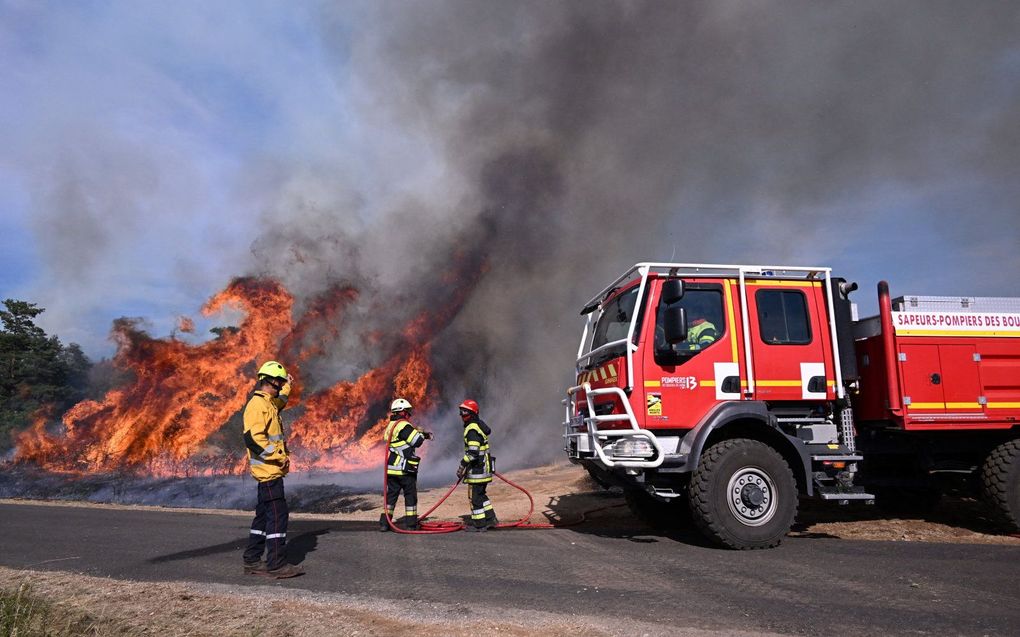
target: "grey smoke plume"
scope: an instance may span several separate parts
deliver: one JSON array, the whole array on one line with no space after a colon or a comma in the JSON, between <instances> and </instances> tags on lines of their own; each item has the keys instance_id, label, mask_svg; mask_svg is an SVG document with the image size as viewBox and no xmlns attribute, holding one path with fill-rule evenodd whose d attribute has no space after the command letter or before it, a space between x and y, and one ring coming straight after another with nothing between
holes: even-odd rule
<instances>
[{"instance_id":1,"label":"grey smoke plume","mask_svg":"<svg viewBox=\"0 0 1020 637\"><path fill-rule=\"evenodd\" d=\"M503 466L557 456L561 393L571 381L581 304L617 274L639 260L819 264L861 281L865 308L877 278L889 278L898 293L1020 295L1020 88L1020 14L1011 3L903 2L484 2L356 2L300 7L220 3L67 8L29 3L0 4L0 84L13 99L0 101L0 145L0 190L10 181L28 184L30 222L44 271L23 295L47 307L45 329L95 348L115 311L137 297L167 312L164 326L244 271L277 276L306 304L333 285L357 287L331 355L304 370L312 388L356 377L400 347L393 334L426 307L451 303L468 287L464 308L438 334L432 351L450 409L467 394L481 401ZM480 276L447 276L468 263Z\"/></svg>"},{"instance_id":2,"label":"grey smoke plume","mask_svg":"<svg viewBox=\"0 0 1020 637\"><path fill-rule=\"evenodd\" d=\"M336 70L352 82L360 115L374 133L352 151L380 161L372 184L333 182L332 189L307 172L283 175L284 190L266 218L280 229L262 237L255 249L295 255L276 274L298 289L340 279L361 287L364 312L347 326L356 332L396 325L421 308L446 298L440 276L457 248L468 249L488 265L462 312L436 342L435 353L450 403L467 393L480 399L506 458L516 463L555 456L562 390L570 383L579 327L576 309L603 284L635 261L671 258L683 261L831 264L874 277L868 259L881 261L880 276L923 283L940 249L948 270L973 273L976 261L1017 270L1020 232L1017 126L1020 119L1018 12L1008 4L975 6L956 3L785 3L487 2L371 3L346 40L334 26L344 21L346 8L323 20L322 41L335 46ZM940 285L967 284L969 292L1018 293L1020 284L1011 278L976 284L972 274L942 275ZM363 357L355 339L337 357ZM322 197L310 197L300 183L310 178ZM894 271L897 262L914 258L913 266Z\"/></svg>"}]
</instances>

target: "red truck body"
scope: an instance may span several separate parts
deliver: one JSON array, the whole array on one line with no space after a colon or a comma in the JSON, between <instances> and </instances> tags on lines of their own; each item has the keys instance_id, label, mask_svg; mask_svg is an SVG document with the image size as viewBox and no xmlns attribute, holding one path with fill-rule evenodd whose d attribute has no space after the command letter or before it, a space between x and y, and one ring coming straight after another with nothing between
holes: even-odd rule
<instances>
[{"instance_id":1,"label":"red truck body","mask_svg":"<svg viewBox=\"0 0 1020 637\"><path fill-rule=\"evenodd\" d=\"M564 447L571 460L585 465L600 482L622 485L635 509L687 502L703 532L733 549L775 545L792 523L797 506L788 490L842 503L902 500L912 493L914 505L930 501L941 489L941 474L968 475L978 481L991 459L1005 457L1005 466L992 471L1008 485L998 498L1006 524L1016 524L1020 501L1015 483L1020 477L1020 409L1020 300L907 297L891 301L886 284L879 284L879 316L857 321L848 295L857 287L833 276L828 268L639 263L589 302L582 313L588 317L578 354L575 385L567 391Z\"/></svg>"}]
</instances>

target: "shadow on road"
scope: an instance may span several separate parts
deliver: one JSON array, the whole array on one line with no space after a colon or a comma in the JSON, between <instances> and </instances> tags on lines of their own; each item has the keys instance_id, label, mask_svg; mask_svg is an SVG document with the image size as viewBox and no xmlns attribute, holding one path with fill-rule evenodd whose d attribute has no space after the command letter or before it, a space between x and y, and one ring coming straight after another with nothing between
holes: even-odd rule
<instances>
[{"instance_id":1,"label":"shadow on road","mask_svg":"<svg viewBox=\"0 0 1020 637\"><path fill-rule=\"evenodd\" d=\"M661 541L671 541L701 547L712 547L697 531L687 517L678 512L672 516L666 516L656 519L642 519L632 513L618 491L594 491L551 497L546 507L554 514L554 519L549 521L555 524L564 524L563 528L581 534L625 540L636 543L653 543ZM584 521L577 523L583 513Z\"/></svg>"},{"instance_id":2,"label":"shadow on road","mask_svg":"<svg viewBox=\"0 0 1020 637\"><path fill-rule=\"evenodd\" d=\"M376 523L363 521L352 521L324 523L319 521L296 521L289 524L287 548L289 562L299 565L311 551L317 550L318 537L330 533L344 533L369 531L376 529ZM186 550L150 558L147 562L151 564L157 564L204 557L222 553L228 553L243 550L247 544L248 536L224 542Z\"/></svg>"}]
</instances>

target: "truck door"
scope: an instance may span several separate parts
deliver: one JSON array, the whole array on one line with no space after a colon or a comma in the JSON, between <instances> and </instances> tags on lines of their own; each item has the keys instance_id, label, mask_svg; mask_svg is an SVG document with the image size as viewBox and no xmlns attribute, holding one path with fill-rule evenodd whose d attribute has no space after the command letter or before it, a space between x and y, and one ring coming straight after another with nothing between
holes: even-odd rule
<instances>
[{"instance_id":1,"label":"truck door","mask_svg":"<svg viewBox=\"0 0 1020 637\"><path fill-rule=\"evenodd\" d=\"M820 283L811 282L779 281L775 282L749 282L747 295L751 324L752 361L754 373L754 399L780 401L825 400L834 381L829 334L819 327L824 324L824 310L819 300L823 298Z\"/></svg>"},{"instance_id":2,"label":"truck door","mask_svg":"<svg viewBox=\"0 0 1020 637\"><path fill-rule=\"evenodd\" d=\"M671 346L667 343L661 321L665 308L661 298L662 280L657 280L650 306L656 308L654 312L647 313L641 348L644 383L644 420L648 428L669 428L688 429L694 427L719 399L716 392L724 389L730 392L729 398L740 400L740 383L738 365L735 359L736 343L728 317L733 317L730 283L686 281L684 296L679 302L686 310L688 321L688 340Z\"/></svg>"},{"instance_id":3,"label":"truck door","mask_svg":"<svg viewBox=\"0 0 1020 637\"><path fill-rule=\"evenodd\" d=\"M984 410L980 400L981 388L976 346L967 344L911 344L905 343L900 345L899 354L903 386L904 401L911 417L920 418L926 415L949 414L983 416Z\"/></svg>"}]
</instances>

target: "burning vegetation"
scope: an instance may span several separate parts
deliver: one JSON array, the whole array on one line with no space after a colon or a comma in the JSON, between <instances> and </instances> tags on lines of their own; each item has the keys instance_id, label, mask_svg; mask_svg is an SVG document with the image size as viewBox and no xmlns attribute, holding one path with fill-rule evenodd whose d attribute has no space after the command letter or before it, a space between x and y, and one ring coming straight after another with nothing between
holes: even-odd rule
<instances>
[{"instance_id":1,"label":"burning vegetation","mask_svg":"<svg viewBox=\"0 0 1020 637\"><path fill-rule=\"evenodd\" d=\"M256 366L265 359L279 358L302 380L302 367L328 352L331 343L340 337L343 310L358 299L357 289L339 285L311 300L295 321L295 298L279 283L269 279L237 278L201 309L206 317L227 309L239 309L246 316L236 329L217 329L215 339L195 346L174 338L156 339L141 330L136 320L120 319L114 322L113 335L118 347L113 364L131 375L131 381L108 392L101 400L83 400L63 414L59 428L49 415L42 415L17 438L17 460L59 473L120 472L163 477L243 473L247 463L228 426L243 408L253 388ZM396 394L407 398L425 415L435 405L438 387L430 360L432 338L457 314L471 286L457 285L448 303L415 316L399 334L386 338L390 356L353 380L342 380L302 395L300 380L289 405L290 445L296 452L295 469L338 472L365 470L378 464L388 401ZM471 266L449 276L461 283L474 281ZM384 336L376 333L365 335L365 347L378 347Z\"/></svg>"}]
</instances>

